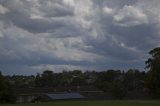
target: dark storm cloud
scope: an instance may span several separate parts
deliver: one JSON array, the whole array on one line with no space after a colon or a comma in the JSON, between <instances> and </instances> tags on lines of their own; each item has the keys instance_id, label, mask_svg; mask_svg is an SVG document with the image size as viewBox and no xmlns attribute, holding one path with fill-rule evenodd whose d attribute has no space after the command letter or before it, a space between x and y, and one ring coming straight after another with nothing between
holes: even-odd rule
<instances>
[{"instance_id":1,"label":"dark storm cloud","mask_svg":"<svg viewBox=\"0 0 160 106\"><path fill-rule=\"evenodd\" d=\"M14 70L23 70L22 72L29 70L35 71L49 67L52 69L69 68L95 69L102 70L106 68L119 68L123 69L132 68L143 68L145 59L148 57L147 52L153 48L160 45L159 38L160 40L159 31L160 26L159 13L160 1L158 0L84 0L14 0L0 0L0 67L9 73L20 73L20 71L11 72L11 68L4 68L10 66ZM31 71L25 73L32 73Z\"/></svg>"}]
</instances>

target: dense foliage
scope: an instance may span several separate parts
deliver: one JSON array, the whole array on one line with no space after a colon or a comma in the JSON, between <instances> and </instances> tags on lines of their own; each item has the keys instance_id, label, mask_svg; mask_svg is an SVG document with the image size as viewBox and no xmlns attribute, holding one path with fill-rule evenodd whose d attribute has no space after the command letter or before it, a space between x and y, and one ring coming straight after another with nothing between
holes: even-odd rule
<instances>
[{"instance_id":1,"label":"dense foliage","mask_svg":"<svg viewBox=\"0 0 160 106\"><path fill-rule=\"evenodd\" d=\"M151 58L150 58L146 61L147 67L145 68L149 68L148 76L147 78L147 82L146 80L149 89L150 91L150 92L154 98L160 98L160 47L158 47L154 49L149 52L150 56L151 54Z\"/></svg>"},{"instance_id":2,"label":"dense foliage","mask_svg":"<svg viewBox=\"0 0 160 106\"><path fill-rule=\"evenodd\" d=\"M39 74L39 73L35 76L17 76L19 75L8 76L4 77L12 84L12 87L17 88L43 88L41 87L49 88L47 87L54 88L62 88L67 87L65 88L70 88L74 86L76 87L85 86L94 86L101 90L106 92L110 92L115 99L120 99L125 98L128 92L134 92L132 91L139 92L144 92L145 85L144 83L146 75L146 73L145 72L133 69L131 69L126 72L118 70L110 70L98 72L94 71L87 71L83 72L80 70L68 71L64 71L60 73L54 73L53 71L49 70L44 71L42 74Z\"/></svg>"},{"instance_id":3,"label":"dense foliage","mask_svg":"<svg viewBox=\"0 0 160 106\"><path fill-rule=\"evenodd\" d=\"M1 73L0 74L0 103L15 103L16 97L15 99L14 91L11 86L9 82L3 77Z\"/></svg>"}]
</instances>

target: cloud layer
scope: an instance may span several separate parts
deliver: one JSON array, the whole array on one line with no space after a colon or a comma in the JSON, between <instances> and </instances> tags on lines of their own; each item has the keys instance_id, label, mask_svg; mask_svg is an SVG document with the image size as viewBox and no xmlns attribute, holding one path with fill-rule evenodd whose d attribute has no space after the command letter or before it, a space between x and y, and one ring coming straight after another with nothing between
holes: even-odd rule
<instances>
[{"instance_id":1,"label":"cloud layer","mask_svg":"<svg viewBox=\"0 0 160 106\"><path fill-rule=\"evenodd\" d=\"M160 36L159 32L160 24L160 16L159 12L160 8L160 1L158 0L94 0L25 0L0 0L0 67L3 72L7 74L32 74L49 68L57 72L64 69L80 69L85 70L90 69L101 70L111 68L121 69L134 68L144 68L144 61L148 56L147 54L149 50L160 45Z\"/></svg>"}]
</instances>

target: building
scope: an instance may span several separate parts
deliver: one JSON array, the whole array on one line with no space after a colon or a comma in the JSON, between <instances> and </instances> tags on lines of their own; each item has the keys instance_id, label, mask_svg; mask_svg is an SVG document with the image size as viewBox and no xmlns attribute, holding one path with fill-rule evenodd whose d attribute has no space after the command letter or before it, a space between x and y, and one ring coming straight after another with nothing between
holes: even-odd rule
<instances>
[{"instance_id":1,"label":"building","mask_svg":"<svg viewBox=\"0 0 160 106\"><path fill-rule=\"evenodd\" d=\"M50 88L44 87L46 88L22 88L16 89L17 101L17 103L21 103L34 102L45 102L59 100L71 100L75 99L73 100L90 99L102 99L106 98L106 94L102 91L93 86L73 86L69 87L62 87Z\"/></svg>"},{"instance_id":2,"label":"building","mask_svg":"<svg viewBox=\"0 0 160 106\"><path fill-rule=\"evenodd\" d=\"M59 100L77 100L84 99L86 98L82 95L78 93L75 93L71 92L73 93L63 92L58 92L54 93L42 93L36 94L38 93L25 94L17 95L17 103L23 103L38 102L45 102Z\"/></svg>"}]
</instances>

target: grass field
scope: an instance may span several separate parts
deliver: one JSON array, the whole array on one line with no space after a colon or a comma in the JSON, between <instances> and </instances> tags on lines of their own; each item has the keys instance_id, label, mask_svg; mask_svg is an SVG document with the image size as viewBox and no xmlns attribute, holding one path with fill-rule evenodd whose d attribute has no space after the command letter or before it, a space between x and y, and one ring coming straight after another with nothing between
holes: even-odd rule
<instances>
[{"instance_id":1,"label":"grass field","mask_svg":"<svg viewBox=\"0 0 160 106\"><path fill-rule=\"evenodd\" d=\"M12 104L4 105L0 104L0 106L160 106L160 101L60 101L58 102L41 103L27 104Z\"/></svg>"}]
</instances>

